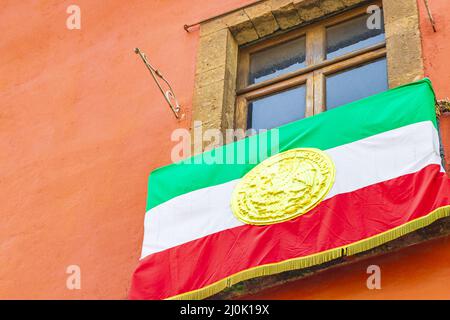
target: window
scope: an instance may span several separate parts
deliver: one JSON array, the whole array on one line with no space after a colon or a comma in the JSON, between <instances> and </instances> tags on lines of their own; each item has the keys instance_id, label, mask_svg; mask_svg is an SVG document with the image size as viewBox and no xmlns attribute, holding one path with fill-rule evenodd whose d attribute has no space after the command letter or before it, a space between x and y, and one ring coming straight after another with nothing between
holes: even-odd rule
<instances>
[{"instance_id":1,"label":"window","mask_svg":"<svg viewBox=\"0 0 450 320\"><path fill-rule=\"evenodd\" d=\"M366 24L368 17L364 6L306 27L240 48L239 57L235 122L237 128L269 129L328 110L388 89L384 21L379 29L369 29Z\"/></svg>"},{"instance_id":2,"label":"window","mask_svg":"<svg viewBox=\"0 0 450 320\"><path fill-rule=\"evenodd\" d=\"M296 70L306 66L305 59L305 50L306 46L305 37L303 36L269 48L250 54L249 84L259 83L265 80L271 79Z\"/></svg>"},{"instance_id":3,"label":"window","mask_svg":"<svg viewBox=\"0 0 450 320\"><path fill-rule=\"evenodd\" d=\"M248 107L247 128L260 129L264 129L271 128L297 120L304 117L305 111L306 91L304 85L296 87L249 102Z\"/></svg>"},{"instance_id":4,"label":"window","mask_svg":"<svg viewBox=\"0 0 450 320\"><path fill-rule=\"evenodd\" d=\"M382 58L347 70L331 74L325 77L326 99L326 109L328 110L371 95L387 90L387 80L386 73L387 67L386 62L386 58Z\"/></svg>"}]
</instances>

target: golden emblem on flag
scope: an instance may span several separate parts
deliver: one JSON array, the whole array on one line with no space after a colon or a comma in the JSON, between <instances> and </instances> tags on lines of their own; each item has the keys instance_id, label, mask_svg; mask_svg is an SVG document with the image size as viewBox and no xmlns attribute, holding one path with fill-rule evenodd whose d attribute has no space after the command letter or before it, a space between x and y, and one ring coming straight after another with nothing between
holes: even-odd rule
<instances>
[{"instance_id":1,"label":"golden emblem on flag","mask_svg":"<svg viewBox=\"0 0 450 320\"><path fill-rule=\"evenodd\" d=\"M329 192L334 182L335 174L335 167L331 158L324 152L318 149L310 148L296 148L273 156L263 161L245 175L234 189L231 202L232 211L237 218L245 223L255 225L267 225L289 220L306 213L320 203Z\"/></svg>"}]
</instances>

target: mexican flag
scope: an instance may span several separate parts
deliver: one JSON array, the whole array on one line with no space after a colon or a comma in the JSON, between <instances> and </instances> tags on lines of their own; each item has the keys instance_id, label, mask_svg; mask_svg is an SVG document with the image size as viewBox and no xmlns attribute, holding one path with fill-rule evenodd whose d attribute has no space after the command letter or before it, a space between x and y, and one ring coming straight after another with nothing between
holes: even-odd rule
<instances>
[{"instance_id":1,"label":"mexican flag","mask_svg":"<svg viewBox=\"0 0 450 320\"><path fill-rule=\"evenodd\" d=\"M243 280L321 264L331 260L365 251L426 226L439 219L450 215L450 181L442 168L435 110L435 98L430 80L424 79L242 140L155 170L149 176L147 211L145 215L142 255L138 266L133 275L130 295L130 299L200 299L205 298Z\"/></svg>"}]
</instances>

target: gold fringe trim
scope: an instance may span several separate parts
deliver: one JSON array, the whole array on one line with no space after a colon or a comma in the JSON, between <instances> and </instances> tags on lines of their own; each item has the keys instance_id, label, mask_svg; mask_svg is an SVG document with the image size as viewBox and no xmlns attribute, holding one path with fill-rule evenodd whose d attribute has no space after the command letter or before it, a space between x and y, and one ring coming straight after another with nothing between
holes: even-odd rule
<instances>
[{"instance_id":1,"label":"gold fringe trim","mask_svg":"<svg viewBox=\"0 0 450 320\"><path fill-rule=\"evenodd\" d=\"M345 256L349 256L366 251L403 236L407 234L429 225L439 219L450 216L450 205L436 209L427 215L408 222L400 226L368 238L347 245L311 255L303 257L295 258L276 263L263 265L252 268L239 272L205 287L168 298L168 300L197 300L206 298L219 292L226 288L243 281L253 278L281 273L282 272L305 268L317 265Z\"/></svg>"}]
</instances>

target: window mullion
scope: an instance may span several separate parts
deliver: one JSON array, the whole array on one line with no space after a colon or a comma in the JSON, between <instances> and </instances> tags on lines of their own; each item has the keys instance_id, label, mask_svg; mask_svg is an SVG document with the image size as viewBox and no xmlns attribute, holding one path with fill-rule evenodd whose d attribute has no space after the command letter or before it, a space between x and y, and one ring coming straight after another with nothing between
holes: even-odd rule
<instances>
[{"instance_id":1,"label":"window mullion","mask_svg":"<svg viewBox=\"0 0 450 320\"><path fill-rule=\"evenodd\" d=\"M241 89L247 87L248 83L249 74L250 66L250 54L246 51L242 51L239 56L237 79L237 89Z\"/></svg>"},{"instance_id":2,"label":"window mullion","mask_svg":"<svg viewBox=\"0 0 450 320\"><path fill-rule=\"evenodd\" d=\"M309 117L314 115L314 80L313 73L310 73L307 78L306 85L306 98L305 113L305 117Z\"/></svg>"},{"instance_id":3,"label":"window mullion","mask_svg":"<svg viewBox=\"0 0 450 320\"><path fill-rule=\"evenodd\" d=\"M306 36L306 61L308 67L322 62L325 60L325 55L326 31L324 25L319 25L308 29ZM313 115L320 112L324 101L323 100L324 86L323 75L319 74L316 75L315 71L310 79L311 85L307 86L308 91L307 96L311 101L307 101L307 116Z\"/></svg>"},{"instance_id":4,"label":"window mullion","mask_svg":"<svg viewBox=\"0 0 450 320\"><path fill-rule=\"evenodd\" d=\"M306 40L306 61L308 66L314 65L323 61L325 57L325 35L326 37L325 28L323 25L317 25L319 26L312 27L307 31Z\"/></svg>"},{"instance_id":5,"label":"window mullion","mask_svg":"<svg viewBox=\"0 0 450 320\"><path fill-rule=\"evenodd\" d=\"M313 73L313 80L314 86L313 84L314 96L313 102L314 106L314 114L317 114L325 111L326 110L325 105L325 77L321 69Z\"/></svg>"},{"instance_id":6,"label":"window mullion","mask_svg":"<svg viewBox=\"0 0 450 320\"><path fill-rule=\"evenodd\" d=\"M236 99L235 123L235 129L241 129L246 130L247 128L247 122L248 102L246 98L242 96L238 96Z\"/></svg>"}]
</instances>

